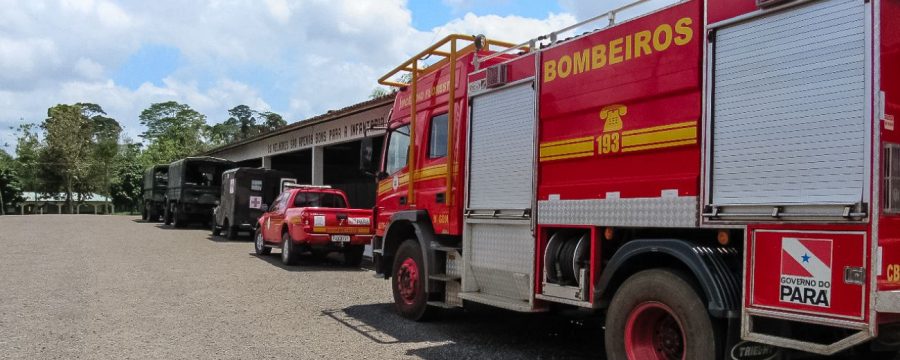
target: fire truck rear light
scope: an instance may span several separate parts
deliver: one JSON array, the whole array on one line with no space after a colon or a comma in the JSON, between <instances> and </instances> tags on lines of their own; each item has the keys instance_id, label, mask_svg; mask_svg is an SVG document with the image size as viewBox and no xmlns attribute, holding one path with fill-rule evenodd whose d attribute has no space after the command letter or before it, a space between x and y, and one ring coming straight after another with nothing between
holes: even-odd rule
<instances>
[{"instance_id":1,"label":"fire truck rear light","mask_svg":"<svg viewBox=\"0 0 900 360\"><path fill-rule=\"evenodd\" d=\"M719 230L717 236L717 240L720 245L725 246L729 245L730 243L730 235L728 231L724 230Z\"/></svg>"},{"instance_id":2,"label":"fire truck rear light","mask_svg":"<svg viewBox=\"0 0 900 360\"><path fill-rule=\"evenodd\" d=\"M608 227L604 229L604 239L608 241L613 240L614 238L615 233L614 228L610 227Z\"/></svg>"}]
</instances>

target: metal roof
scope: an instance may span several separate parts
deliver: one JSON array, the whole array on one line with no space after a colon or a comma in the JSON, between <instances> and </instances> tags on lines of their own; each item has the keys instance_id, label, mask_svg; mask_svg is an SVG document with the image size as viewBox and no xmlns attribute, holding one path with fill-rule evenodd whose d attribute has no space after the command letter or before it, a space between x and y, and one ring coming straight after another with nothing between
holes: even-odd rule
<instances>
[{"instance_id":1,"label":"metal roof","mask_svg":"<svg viewBox=\"0 0 900 360\"><path fill-rule=\"evenodd\" d=\"M306 127L329 121L363 111L393 103L396 94L392 93L387 95L348 106L338 110L331 110L323 114L307 119L296 122L266 133L228 144L204 152L199 155L207 155L217 153L243 145Z\"/></svg>"}]
</instances>

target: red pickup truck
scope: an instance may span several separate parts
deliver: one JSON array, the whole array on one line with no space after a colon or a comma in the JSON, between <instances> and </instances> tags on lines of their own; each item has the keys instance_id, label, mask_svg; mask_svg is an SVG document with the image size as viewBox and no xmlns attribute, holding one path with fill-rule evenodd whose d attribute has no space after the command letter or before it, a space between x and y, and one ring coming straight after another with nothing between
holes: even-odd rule
<instances>
[{"instance_id":1,"label":"red pickup truck","mask_svg":"<svg viewBox=\"0 0 900 360\"><path fill-rule=\"evenodd\" d=\"M349 209L346 195L343 191L325 186L313 186L293 185L278 196L269 209L263 206L265 213L259 218L255 233L255 251L257 255L269 254L273 247L282 249L282 262L286 265L295 265L300 253L306 251L322 254L330 252L343 252L346 266L357 266L361 262L365 245L371 241L373 235L372 210Z\"/></svg>"}]
</instances>

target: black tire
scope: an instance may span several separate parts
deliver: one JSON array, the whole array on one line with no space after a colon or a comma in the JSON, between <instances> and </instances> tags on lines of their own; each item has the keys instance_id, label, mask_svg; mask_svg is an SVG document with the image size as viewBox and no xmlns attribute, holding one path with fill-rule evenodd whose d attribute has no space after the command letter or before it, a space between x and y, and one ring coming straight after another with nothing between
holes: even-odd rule
<instances>
[{"instance_id":1,"label":"black tire","mask_svg":"<svg viewBox=\"0 0 900 360\"><path fill-rule=\"evenodd\" d=\"M181 228L185 227L186 223L180 204L174 204L172 208L172 225L176 228Z\"/></svg>"},{"instance_id":2,"label":"black tire","mask_svg":"<svg viewBox=\"0 0 900 360\"><path fill-rule=\"evenodd\" d=\"M168 203L165 204L163 218L165 226L166 225L171 225L172 223L172 204Z\"/></svg>"},{"instance_id":3,"label":"black tire","mask_svg":"<svg viewBox=\"0 0 900 360\"><path fill-rule=\"evenodd\" d=\"M150 204L148 212L148 221L151 222L159 222L160 220L160 215L156 205Z\"/></svg>"},{"instance_id":4,"label":"black tire","mask_svg":"<svg viewBox=\"0 0 900 360\"><path fill-rule=\"evenodd\" d=\"M228 240L235 240L237 237L237 229L229 223L228 219L225 219L224 223L223 228L225 232L225 238Z\"/></svg>"},{"instance_id":5,"label":"black tire","mask_svg":"<svg viewBox=\"0 0 900 360\"><path fill-rule=\"evenodd\" d=\"M145 203L142 209L141 216L142 221L146 221L145 222L149 220L148 208L148 204Z\"/></svg>"},{"instance_id":6,"label":"black tire","mask_svg":"<svg viewBox=\"0 0 900 360\"><path fill-rule=\"evenodd\" d=\"M425 291L425 283L428 279L428 274L423 262L421 248L418 242L413 239L408 239L401 244L394 257L391 282L395 308L402 317L416 321L426 321L432 318L436 312L436 308L427 305L428 295ZM415 280L412 280L413 266L415 270ZM404 290L400 285L401 281L405 283Z\"/></svg>"},{"instance_id":7,"label":"black tire","mask_svg":"<svg viewBox=\"0 0 900 360\"><path fill-rule=\"evenodd\" d=\"M215 220L214 219L211 223L211 233L213 237L219 236L221 231L217 225Z\"/></svg>"},{"instance_id":8,"label":"black tire","mask_svg":"<svg viewBox=\"0 0 900 360\"><path fill-rule=\"evenodd\" d=\"M626 360L631 358L648 359L664 359L669 357L702 360L716 360L717 346L722 341L721 332L716 332L706 306L689 281L674 271L659 269L653 269L640 272L627 279L615 293L607 312L605 332L605 343L608 360ZM631 339L630 343L626 345L626 339ZM626 337L626 332L630 332L630 336ZM668 336L657 335L661 333Z\"/></svg>"},{"instance_id":9,"label":"black tire","mask_svg":"<svg viewBox=\"0 0 900 360\"><path fill-rule=\"evenodd\" d=\"M254 248L256 255L261 256L270 254L271 250L271 247L266 246L262 236L262 230L258 228L254 233Z\"/></svg>"},{"instance_id":10,"label":"black tire","mask_svg":"<svg viewBox=\"0 0 900 360\"><path fill-rule=\"evenodd\" d=\"M363 245L350 245L343 251L344 257L344 265L350 267L358 267L362 263L365 246Z\"/></svg>"},{"instance_id":11,"label":"black tire","mask_svg":"<svg viewBox=\"0 0 900 360\"><path fill-rule=\"evenodd\" d=\"M282 254L281 259L283 264L288 266L292 266L297 264L298 255L298 251L294 249L294 245L289 233L286 231L282 233Z\"/></svg>"}]
</instances>

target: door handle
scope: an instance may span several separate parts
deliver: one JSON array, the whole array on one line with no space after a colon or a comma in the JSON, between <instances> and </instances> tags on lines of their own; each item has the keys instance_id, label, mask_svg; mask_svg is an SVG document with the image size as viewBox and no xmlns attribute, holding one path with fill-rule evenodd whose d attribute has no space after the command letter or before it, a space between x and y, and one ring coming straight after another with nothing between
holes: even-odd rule
<instances>
[{"instance_id":1,"label":"door handle","mask_svg":"<svg viewBox=\"0 0 900 360\"><path fill-rule=\"evenodd\" d=\"M441 204L447 203L446 202L446 194L443 192L436 194L435 199L436 203Z\"/></svg>"},{"instance_id":2,"label":"door handle","mask_svg":"<svg viewBox=\"0 0 900 360\"><path fill-rule=\"evenodd\" d=\"M399 204L402 205L406 205L407 203L407 198L406 196L403 196L399 197Z\"/></svg>"}]
</instances>

